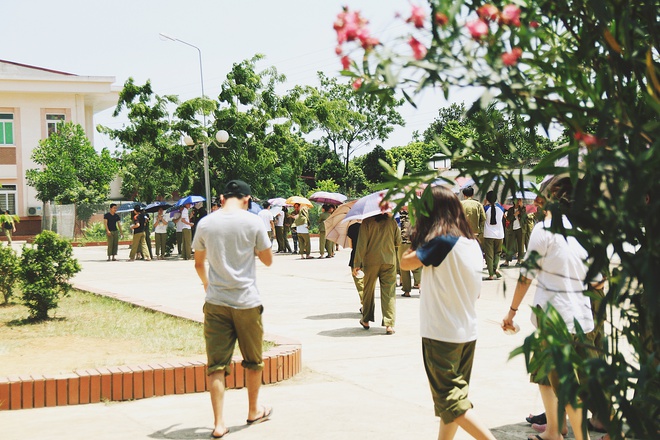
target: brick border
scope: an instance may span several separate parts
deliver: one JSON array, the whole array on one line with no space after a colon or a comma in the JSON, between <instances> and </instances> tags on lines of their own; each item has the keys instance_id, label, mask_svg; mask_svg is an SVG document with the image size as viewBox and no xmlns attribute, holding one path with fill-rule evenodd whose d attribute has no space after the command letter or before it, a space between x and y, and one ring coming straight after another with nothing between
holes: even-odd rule
<instances>
[{"instance_id":1,"label":"brick border","mask_svg":"<svg viewBox=\"0 0 660 440\"><path fill-rule=\"evenodd\" d=\"M209 390L205 359L197 359L130 366L119 366L80 370L60 375L28 375L0 377L0 411L94 403L105 401L126 401L165 395L203 392ZM302 347L300 342L272 334L265 334L264 339L276 345L263 353L264 368L262 372L262 384L276 383L289 379L302 371ZM113 293L79 285L73 285L77 289L102 296L106 296L138 306L198 322L196 318L180 311L167 308L156 304L138 303ZM230 389L239 389L245 387L245 370L240 356L233 356L231 365L232 373L225 377L225 388Z\"/></svg>"},{"instance_id":2,"label":"brick border","mask_svg":"<svg viewBox=\"0 0 660 440\"><path fill-rule=\"evenodd\" d=\"M97 403L103 401L119 401L136 400L156 396L204 392L209 390L205 360L189 360L139 365L77 370L72 373L59 375L33 375L0 377L0 410L10 410ZM299 373L302 369L301 344L270 335L265 339L280 344L265 352L263 358L265 365L262 371L262 384L269 384L284 381ZM241 365L242 357L234 356L231 364L232 374L225 376L226 389L239 389L245 387L245 368Z\"/></svg>"}]
</instances>

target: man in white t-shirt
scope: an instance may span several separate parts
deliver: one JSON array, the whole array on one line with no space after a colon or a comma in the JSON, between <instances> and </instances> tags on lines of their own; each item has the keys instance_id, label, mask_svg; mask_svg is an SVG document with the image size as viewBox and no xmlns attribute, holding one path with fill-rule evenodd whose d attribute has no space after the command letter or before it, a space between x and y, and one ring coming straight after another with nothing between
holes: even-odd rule
<instances>
[{"instance_id":1,"label":"man in white t-shirt","mask_svg":"<svg viewBox=\"0 0 660 440\"><path fill-rule=\"evenodd\" d=\"M184 260L188 260L192 258L192 249L191 245L192 239L192 229L191 231L192 224L190 220L189 214L189 210L192 206L192 202L184 205L184 207L181 212L181 216L179 224L181 224L182 240L181 248L182 252L182 256Z\"/></svg>"},{"instance_id":2,"label":"man in white t-shirt","mask_svg":"<svg viewBox=\"0 0 660 440\"><path fill-rule=\"evenodd\" d=\"M271 241L271 245L272 247L273 236L275 228L274 223L274 219L273 215L270 210L270 202L263 202L263 210L259 211L258 215L263 222L266 230Z\"/></svg>"},{"instance_id":3,"label":"man in white t-shirt","mask_svg":"<svg viewBox=\"0 0 660 440\"><path fill-rule=\"evenodd\" d=\"M279 211L274 218L275 230L275 234L278 245L277 253L284 253L286 249L286 245L285 242L286 238L284 234L284 219L285 215L282 209L278 207Z\"/></svg>"}]
</instances>

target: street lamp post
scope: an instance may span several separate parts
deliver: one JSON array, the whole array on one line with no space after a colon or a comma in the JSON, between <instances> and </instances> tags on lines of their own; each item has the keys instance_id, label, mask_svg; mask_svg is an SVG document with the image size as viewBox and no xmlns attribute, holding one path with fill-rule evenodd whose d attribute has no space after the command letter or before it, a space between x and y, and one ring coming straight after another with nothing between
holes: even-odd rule
<instances>
[{"instance_id":1,"label":"street lamp post","mask_svg":"<svg viewBox=\"0 0 660 440\"><path fill-rule=\"evenodd\" d=\"M204 141L202 144L205 186L205 194L207 206L210 210L211 197L209 169L208 150L208 144ZM199 59L200 75L202 99L205 97L204 90L203 70L202 63L202 53L200 48L187 42L170 36L163 33L158 34L163 38L172 41L181 43L194 48L198 51ZM206 129L206 115L202 109L203 123ZM188 146L193 145L194 144L189 144L184 140ZM225 141L220 143L227 142Z\"/></svg>"}]
</instances>

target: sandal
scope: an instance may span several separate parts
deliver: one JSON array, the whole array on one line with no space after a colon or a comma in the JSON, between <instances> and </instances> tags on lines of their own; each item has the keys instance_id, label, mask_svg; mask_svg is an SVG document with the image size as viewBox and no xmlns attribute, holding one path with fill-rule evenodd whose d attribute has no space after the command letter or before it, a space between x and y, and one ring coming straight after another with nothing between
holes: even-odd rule
<instances>
[{"instance_id":1,"label":"sandal","mask_svg":"<svg viewBox=\"0 0 660 440\"><path fill-rule=\"evenodd\" d=\"M362 329L368 330L370 328L369 324L364 322L361 320L359 321L360 325L364 328Z\"/></svg>"},{"instance_id":2,"label":"sandal","mask_svg":"<svg viewBox=\"0 0 660 440\"><path fill-rule=\"evenodd\" d=\"M410 298L411 297L410 292L404 292L402 295L402 297L405 297Z\"/></svg>"}]
</instances>

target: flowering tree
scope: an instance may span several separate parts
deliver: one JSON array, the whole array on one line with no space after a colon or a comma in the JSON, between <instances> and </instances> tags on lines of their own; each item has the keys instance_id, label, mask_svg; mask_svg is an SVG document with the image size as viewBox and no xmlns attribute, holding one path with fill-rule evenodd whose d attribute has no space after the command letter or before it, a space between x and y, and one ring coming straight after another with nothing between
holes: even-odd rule
<instances>
[{"instance_id":1,"label":"flowering tree","mask_svg":"<svg viewBox=\"0 0 660 440\"><path fill-rule=\"evenodd\" d=\"M660 288L657 275L660 271L660 191L660 105L658 1L511 0L511 4L496 2L429 0L427 6L413 5L410 16L401 18L410 25L401 45L385 48L371 32L362 13L345 8L334 22L344 74L352 76L360 92L391 100L392 90L400 90L411 103L416 93L428 87L439 87L448 96L452 90L463 87L480 87L484 93L469 111L475 111L492 103L513 121L532 130L539 127L549 133L556 129L567 135L567 143L547 156L533 171L538 175L568 172L576 186L573 208L566 213L577 228L562 232L573 234L589 252L593 262L589 271L610 273L608 292L598 314L606 319L611 336L599 349L603 355L600 359L580 359L573 354L571 336L554 322L540 322L541 331L529 336L520 352L529 353L543 346L562 376L559 403L576 402L578 394L588 407L614 416L609 428L611 438L620 438L624 422L635 438L655 438L660 430ZM495 180L507 191L515 191L521 178L514 170L521 165L515 154L517 145L509 145L513 154L506 160L494 156L489 147L477 137L466 140L464 148L450 152L454 162L464 157L462 173L487 186ZM579 385L569 373L575 367L582 369L590 380ZM397 185L417 183L423 178L407 178L399 168ZM620 351L619 341L626 339L633 353ZM557 157L568 157L567 166L554 165Z\"/></svg>"}]
</instances>

